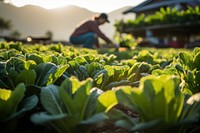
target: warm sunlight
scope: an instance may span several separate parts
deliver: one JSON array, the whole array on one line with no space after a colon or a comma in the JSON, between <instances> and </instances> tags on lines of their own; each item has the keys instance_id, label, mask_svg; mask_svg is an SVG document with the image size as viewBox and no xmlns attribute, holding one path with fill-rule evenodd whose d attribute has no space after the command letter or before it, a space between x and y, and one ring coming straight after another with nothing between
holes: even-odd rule
<instances>
[{"instance_id":1,"label":"warm sunlight","mask_svg":"<svg viewBox=\"0 0 200 133\"><path fill-rule=\"evenodd\" d=\"M28 5L26 4L31 4L43 7L44 8L49 9L61 7L69 5L75 5L86 8L89 10L91 10L97 12L109 12L122 7L127 6L134 6L140 3L145 0L139 0L135 1L131 0L96 0L6 0L6 1L11 3L15 5L20 7L21 6Z\"/></svg>"},{"instance_id":2,"label":"warm sunlight","mask_svg":"<svg viewBox=\"0 0 200 133\"><path fill-rule=\"evenodd\" d=\"M40 6L47 9L57 8L60 7L72 4L71 0L55 0L57 1L53 0L7 0L7 2L9 2L15 5L21 7L19 6L23 6L29 4Z\"/></svg>"}]
</instances>

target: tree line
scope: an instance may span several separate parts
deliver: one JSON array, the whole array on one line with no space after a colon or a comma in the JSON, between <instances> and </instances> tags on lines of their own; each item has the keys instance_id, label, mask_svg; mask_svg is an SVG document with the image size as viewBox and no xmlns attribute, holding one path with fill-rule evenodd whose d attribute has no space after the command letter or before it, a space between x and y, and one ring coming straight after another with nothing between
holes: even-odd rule
<instances>
[{"instance_id":1,"label":"tree line","mask_svg":"<svg viewBox=\"0 0 200 133\"><path fill-rule=\"evenodd\" d=\"M11 29L13 25L11 20L5 20L4 18L0 17L0 36L4 36L3 31L6 30L11 30ZM11 37L18 38L22 35L21 34L19 31L15 30L11 32L10 35ZM53 37L53 33L49 30L45 33L45 36L47 36L51 38ZM4 1L2 0L0 0L0 1Z\"/></svg>"}]
</instances>

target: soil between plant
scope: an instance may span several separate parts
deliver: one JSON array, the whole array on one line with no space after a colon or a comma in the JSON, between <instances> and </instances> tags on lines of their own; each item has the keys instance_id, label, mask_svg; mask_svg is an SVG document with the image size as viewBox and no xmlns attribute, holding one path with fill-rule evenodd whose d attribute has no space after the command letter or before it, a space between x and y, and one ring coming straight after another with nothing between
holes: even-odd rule
<instances>
[{"instance_id":1,"label":"soil between plant","mask_svg":"<svg viewBox=\"0 0 200 133\"><path fill-rule=\"evenodd\" d=\"M131 133L131 132L125 129L118 127L115 126L113 122L107 122L105 123L104 123L101 125L95 128L93 133ZM114 107L114 108L118 109L124 113L131 117L135 117L139 118L139 115L136 113L132 111L126 107L122 105L119 104Z\"/></svg>"}]
</instances>

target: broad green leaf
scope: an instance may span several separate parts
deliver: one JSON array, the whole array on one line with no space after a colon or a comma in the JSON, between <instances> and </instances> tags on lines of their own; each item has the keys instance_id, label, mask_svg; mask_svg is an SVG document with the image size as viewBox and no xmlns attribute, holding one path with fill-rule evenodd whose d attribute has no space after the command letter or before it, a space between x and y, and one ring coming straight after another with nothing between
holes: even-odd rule
<instances>
[{"instance_id":1,"label":"broad green leaf","mask_svg":"<svg viewBox=\"0 0 200 133\"><path fill-rule=\"evenodd\" d=\"M76 110L77 110L79 115L81 116L79 117L83 119L86 112L85 112L85 108L86 108L88 100L90 93L90 89L92 88L92 84L91 79L89 79L83 82L82 83L82 84L77 90L74 95L73 102L76 106Z\"/></svg>"},{"instance_id":2,"label":"broad green leaf","mask_svg":"<svg viewBox=\"0 0 200 133\"><path fill-rule=\"evenodd\" d=\"M152 74L156 76L163 75L175 75L176 73L176 69L173 67L169 67L171 68L165 68L164 70L160 69L156 69L152 71Z\"/></svg>"},{"instance_id":3,"label":"broad green leaf","mask_svg":"<svg viewBox=\"0 0 200 133\"><path fill-rule=\"evenodd\" d=\"M80 65L83 65L88 64L88 63L85 58L81 56L78 56L73 59Z\"/></svg>"},{"instance_id":4,"label":"broad green leaf","mask_svg":"<svg viewBox=\"0 0 200 133\"><path fill-rule=\"evenodd\" d=\"M11 90L3 89L0 88L0 99L4 101L7 101L10 97L12 93L12 91Z\"/></svg>"},{"instance_id":5,"label":"broad green leaf","mask_svg":"<svg viewBox=\"0 0 200 133\"><path fill-rule=\"evenodd\" d=\"M61 85L59 89L59 93L60 97L64 104L67 110L68 115L69 114L74 114L72 113L76 112L75 106L77 105L74 105L73 101L72 97L73 98L72 88L73 86L71 82L68 78L66 78Z\"/></svg>"},{"instance_id":6,"label":"broad green leaf","mask_svg":"<svg viewBox=\"0 0 200 133\"><path fill-rule=\"evenodd\" d=\"M184 107L181 113L180 119L182 120L180 121L179 122L180 126L182 124L188 124L197 122L199 118L200 106L200 93L197 93L189 97L184 105Z\"/></svg>"},{"instance_id":7,"label":"broad green leaf","mask_svg":"<svg viewBox=\"0 0 200 133\"><path fill-rule=\"evenodd\" d=\"M98 96L102 94L104 92L100 89L96 88L92 88L90 91L90 95L88 97L87 101L85 102L84 111L84 118L82 119L86 119L92 116L94 113L96 109Z\"/></svg>"},{"instance_id":8,"label":"broad green leaf","mask_svg":"<svg viewBox=\"0 0 200 133\"><path fill-rule=\"evenodd\" d=\"M70 81L72 84L72 90L71 94L75 94L80 87L84 84L84 81L82 82L77 79L77 77L72 76L71 78L70 76Z\"/></svg>"},{"instance_id":9,"label":"broad green leaf","mask_svg":"<svg viewBox=\"0 0 200 133\"><path fill-rule=\"evenodd\" d=\"M137 72L138 70L139 72L139 63L134 64L130 69L129 68L128 75L130 75Z\"/></svg>"},{"instance_id":10,"label":"broad green leaf","mask_svg":"<svg viewBox=\"0 0 200 133\"><path fill-rule=\"evenodd\" d=\"M178 85L179 87L179 83L174 82L174 79L170 79L166 77L165 80L165 82L162 82L166 85L164 87L163 85L165 99L166 99L167 104L170 103L174 98L175 100L176 95L175 94L175 90L177 87Z\"/></svg>"},{"instance_id":11,"label":"broad green leaf","mask_svg":"<svg viewBox=\"0 0 200 133\"><path fill-rule=\"evenodd\" d=\"M103 88L107 83L108 79L109 79L107 70L104 69L96 73L94 77L93 78L95 82L95 86L101 89L103 89Z\"/></svg>"},{"instance_id":12,"label":"broad green leaf","mask_svg":"<svg viewBox=\"0 0 200 133\"><path fill-rule=\"evenodd\" d=\"M12 88L13 88L18 84L17 80L19 76L19 72L15 71L17 70L10 69L8 73L8 78L9 76L8 80L9 78L11 85L12 83Z\"/></svg>"},{"instance_id":13,"label":"broad green leaf","mask_svg":"<svg viewBox=\"0 0 200 133\"><path fill-rule=\"evenodd\" d=\"M7 121L13 119L19 116L23 113L32 109L37 105L38 101L38 100L37 96L33 95L34 96L31 96L22 101L21 105L20 103L21 106L19 107L19 111L17 111L17 112L13 114L4 121Z\"/></svg>"},{"instance_id":14,"label":"broad green leaf","mask_svg":"<svg viewBox=\"0 0 200 133\"><path fill-rule=\"evenodd\" d=\"M81 65L80 64L79 69L81 73L83 78L85 79L89 78L89 75L85 66Z\"/></svg>"},{"instance_id":15,"label":"broad green leaf","mask_svg":"<svg viewBox=\"0 0 200 133\"><path fill-rule=\"evenodd\" d=\"M44 62L50 62L55 64L58 65L58 58L56 56L52 55L48 55L43 58Z\"/></svg>"},{"instance_id":16,"label":"broad green leaf","mask_svg":"<svg viewBox=\"0 0 200 133\"><path fill-rule=\"evenodd\" d=\"M41 65L40 63L36 69L37 76L36 85L41 86L43 86L47 84L50 79L51 81L51 76L56 72L58 68L55 64L49 63L41 63Z\"/></svg>"},{"instance_id":17,"label":"broad green leaf","mask_svg":"<svg viewBox=\"0 0 200 133\"><path fill-rule=\"evenodd\" d=\"M200 48L198 47L196 47L193 51L194 55L198 54L200 52Z\"/></svg>"},{"instance_id":18,"label":"broad green leaf","mask_svg":"<svg viewBox=\"0 0 200 133\"><path fill-rule=\"evenodd\" d=\"M74 60L72 60L68 62L69 65L75 68L79 66L79 64Z\"/></svg>"},{"instance_id":19,"label":"broad green leaf","mask_svg":"<svg viewBox=\"0 0 200 133\"><path fill-rule=\"evenodd\" d=\"M116 81L117 82L112 82L110 83L104 87L103 86L103 90L108 90L114 88L112 87L122 86L129 85L130 81L126 80L122 80L118 82Z\"/></svg>"},{"instance_id":20,"label":"broad green leaf","mask_svg":"<svg viewBox=\"0 0 200 133\"><path fill-rule=\"evenodd\" d=\"M180 52L179 54L179 58L182 59L180 61L181 63L186 65L189 69L192 69L193 62L192 61L192 56L188 53L184 52Z\"/></svg>"},{"instance_id":21,"label":"broad green leaf","mask_svg":"<svg viewBox=\"0 0 200 133\"><path fill-rule=\"evenodd\" d=\"M44 112L40 112L42 113L32 115L31 117L31 121L37 124L42 124L53 120L62 119L68 116L66 115L68 114L60 114L54 115L50 115Z\"/></svg>"},{"instance_id":22,"label":"broad green leaf","mask_svg":"<svg viewBox=\"0 0 200 133\"><path fill-rule=\"evenodd\" d=\"M109 65L105 65L104 68L107 70L108 74L109 77L113 76L115 74L114 71L113 67Z\"/></svg>"},{"instance_id":23,"label":"broad green leaf","mask_svg":"<svg viewBox=\"0 0 200 133\"><path fill-rule=\"evenodd\" d=\"M14 70L18 72L19 72L25 68L24 64L25 66L25 61L16 57L12 57L11 59L6 62L6 71L9 72L10 70Z\"/></svg>"},{"instance_id":24,"label":"broad green leaf","mask_svg":"<svg viewBox=\"0 0 200 133\"><path fill-rule=\"evenodd\" d=\"M154 126L156 126L155 131L156 132L161 132L163 129L163 132L167 129L176 125L182 120L185 115L183 117L183 113L188 115L190 113L185 112L184 105L184 100L185 98L183 93L181 92L179 84L180 84L180 80L178 77L167 75L162 75L158 77L154 76L148 76L141 79L139 88L128 88L128 87L121 89L117 90L117 96L120 103L121 104L125 103L124 104L128 106L129 108L135 110L136 112L137 110L140 115L141 123L135 124L137 125L133 124L132 125L131 131L140 131L145 129L149 129L146 131L153 132L154 128ZM124 126L123 123L130 123L129 120L122 118L126 121L121 121L121 125ZM160 120L159 125L157 125L150 123L154 121L158 124L156 120ZM182 130L181 127L180 130ZM190 108L186 109L187 110Z\"/></svg>"},{"instance_id":25,"label":"broad green leaf","mask_svg":"<svg viewBox=\"0 0 200 133\"><path fill-rule=\"evenodd\" d=\"M21 112L25 112L25 111L33 109L38 103L39 100L37 96L35 95L31 95L33 96L28 97L24 100L23 101L21 104L21 107L19 111L21 114Z\"/></svg>"},{"instance_id":26,"label":"broad green leaf","mask_svg":"<svg viewBox=\"0 0 200 133\"><path fill-rule=\"evenodd\" d=\"M168 106L167 108L166 103L167 103L164 95L164 90L162 90L156 94L155 98L153 98L151 103L150 106L152 106L152 109L147 110L152 112L148 114L148 112L146 112L145 120L147 121L150 120L155 119L164 118L164 119L168 117L169 113L168 115ZM156 107L159 105L159 108Z\"/></svg>"},{"instance_id":27,"label":"broad green leaf","mask_svg":"<svg viewBox=\"0 0 200 133\"><path fill-rule=\"evenodd\" d=\"M58 87L57 87L54 85L49 85L47 86L42 88L41 91L41 97L40 95L41 102L44 107L49 113L53 115L56 114L63 114L63 110L64 110L61 105L62 105L62 101L60 99L58 92Z\"/></svg>"},{"instance_id":28,"label":"broad green leaf","mask_svg":"<svg viewBox=\"0 0 200 133\"><path fill-rule=\"evenodd\" d=\"M6 63L4 62L0 62L0 74L3 75L6 73L5 67Z\"/></svg>"},{"instance_id":29,"label":"broad green leaf","mask_svg":"<svg viewBox=\"0 0 200 133\"><path fill-rule=\"evenodd\" d=\"M39 65L40 63L44 63L42 56L37 54L33 54L29 55L27 60L33 60L35 63Z\"/></svg>"},{"instance_id":30,"label":"broad green leaf","mask_svg":"<svg viewBox=\"0 0 200 133\"><path fill-rule=\"evenodd\" d=\"M96 114L85 120L81 121L80 125L81 124L95 124L101 122L105 120L108 120L109 119L107 115L104 113L99 113L97 114Z\"/></svg>"},{"instance_id":31,"label":"broad green leaf","mask_svg":"<svg viewBox=\"0 0 200 133\"><path fill-rule=\"evenodd\" d=\"M193 58L194 64L195 65L193 69L197 68L197 70L200 70L200 51L195 55L194 56L194 60Z\"/></svg>"},{"instance_id":32,"label":"broad green leaf","mask_svg":"<svg viewBox=\"0 0 200 133\"><path fill-rule=\"evenodd\" d=\"M27 85L31 85L35 84L36 76L36 72L33 70L22 70L18 76L17 78L16 76L17 80L16 78L17 81L15 82L19 83L22 82L26 84Z\"/></svg>"},{"instance_id":33,"label":"broad green leaf","mask_svg":"<svg viewBox=\"0 0 200 133\"><path fill-rule=\"evenodd\" d=\"M85 66L89 75L91 76L89 77L94 77L95 74L99 71L103 69L103 65L97 62L93 62L90 64L86 64Z\"/></svg>"},{"instance_id":34,"label":"broad green leaf","mask_svg":"<svg viewBox=\"0 0 200 133\"><path fill-rule=\"evenodd\" d=\"M142 61L149 63L149 64L153 64L153 60L154 60L152 53L151 55L148 50L144 50L140 51L138 55L138 59L137 60L141 62L144 62Z\"/></svg>"},{"instance_id":35,"label":"broad green leaf","mask_svg":"<svg viewBox=\"0 0 200 133\"><path fill-rule=\"evenodd\" d=\"M96 56L94 55L96 54L85 54L87 55L83 55L84 59L89 63L91 63L95 61L98 62L98 60Z\"/></svg>"},{"instance_id":36,"label":"broad green leaf","mask_svg":"<svg viewBox=\"0 0 200 133\"><path fill-rule=\"evenodd\" d=\"M95 78L95 81L98 87L100 87L100 86L103 82L104 74L102 72L99 76L98 74L98 77Z\"/></svg>"},{"instance_id":37,"label":"broad green leaf","mask_svg":"<svg viewBox=\"0 0 200 133\"><path fill-rule=\"evenodd\" d=\"M63 56L59 56L58 59L58 63L59 65L63 65L67 64L67 59L64 57Z\"/></svg>"},{"instance_id":38,"label":"broad green leaf","mask_svg":"<svg viewBox=\"0 0 200 133\"><path fill-rule=\"evenodd\" d=\"M26 89L24 84L22 83L20 83L20 85L19 83L13 91L11 96L8 101L9 103L9 105L12 109L12 111L16 111L17 109L17 107L23 98L24 97L25 89Z\"/></svg>"},{"instance_id":39,"label":"broad green leaf","mask_svg":"<svg viewBox=\"0 0 200 133\"><path fill-rule=\"evenodd\" d=\"M196 79L195 77L196 83L200 84L200 70L196 71Z\"/></svg>"},{"instance_id":40,"label":"broad green leaf","mask_svg":"<svg viewBox=\"0 0 200 133\"><path fill-rule=\"evenodd\" d=\"M107 74L107 70L104 69L100 71L94 75L93 79L95 79L99 77L99 76L103 74ZM100 80L99 83L101 83ZM101 81L102 81L102 80L101 79Z\"/></svg>"},{"instance_id":41,"label":"broad green leaf","mask_svg":"<svg viewBox=\"0 0 200 133\"><path fill-rule=\"evenodd\" d=\"M107 83L108 82L107 84L112 82L119 81L126 79L127 79L128 73L128 71L130 67L126 65L122 65L124 66L105 66L105 68L108 72L109 81L108 79Z\"/></svg>"},{"instance_id":42,"label":"broad green leaf","mask_svg":"<svg viewBox=\"0 0 200 133\"><path fill-rule=\"evenodd\" d=\"M117 98L115 94L115 91L111 90L109 90L103 93L98 97L97 110L96 112L98 113L99 112L103 112L107 113L111 108L115 106L118 102Z\"/></svg>"},{"instance_id":43,"label":"broad green leaf","mask_svg":"<svg viewBox=\"0 0 200 133\"><path fill-rule=\"evenodd\" d=\"M52 84L60 77L62 76L62 75L66 70L69 66L70 65L64 65L59 67L58 67L56 72L53 73L49 76L47 85Z\"/></svg>"},{"instance_id":44,"label":"broad green leaf","mask_svg":"<svg viewBox=\"0 0 200 133\"><path fill-rule=\"evenodd\" d=\"M35 61L31 60L29 60L25 62L24 66L26 70L36 69L35 68L37 67L37 63L36 65Z\"/></svg>"},{"instance_id":45,"label":"broad green leaf","mask_svg":"<svg viewBox=\"0 0 200 133\"><path fill-rule=\"evenodd\" d=\"M133 92L132 94L133 89L129 86L123 86L125 87L121 86L123 87L120 86L118 90L116 91L116 95L119 103L129 108L134 111L139 112L135 105L136 104L132 97Z\"/></svg>"},{"instance_id":46,"label":"broad green leaf","mask_svg":"<svg viewBox=\"0 0 200 133\"><path fill-rule=\"evenodd\" d=\"M10 91L0 90L4 93L3 95L5 96L1 96L2 98L0 100L0 113L1 111L0 117L1 119L5 119L5 118L10 116L14 113L16 113L19 103L21 102L24 96L25 90L25 85L22 83L20 83L10 94Z\"/></svg>"}]
</instances>

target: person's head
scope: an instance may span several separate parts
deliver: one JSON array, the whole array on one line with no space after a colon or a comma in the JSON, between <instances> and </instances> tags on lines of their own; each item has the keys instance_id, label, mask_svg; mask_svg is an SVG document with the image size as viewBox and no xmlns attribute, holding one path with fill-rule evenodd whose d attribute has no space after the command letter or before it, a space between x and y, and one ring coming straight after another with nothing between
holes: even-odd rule
<instances>
[{"instance_id":1,"label":"person's head","mask_svg":"<svg viewBox=\"0 0 200 133\"><path fill-rule=\"evenodd\" d=\"M96 15L95 18L98 22L99 25L101 25L105 23L105 22L109 22L107 23L111 22L108 20L108 15L106 13L103 13Z\"/></svg>"}]
</instances>

